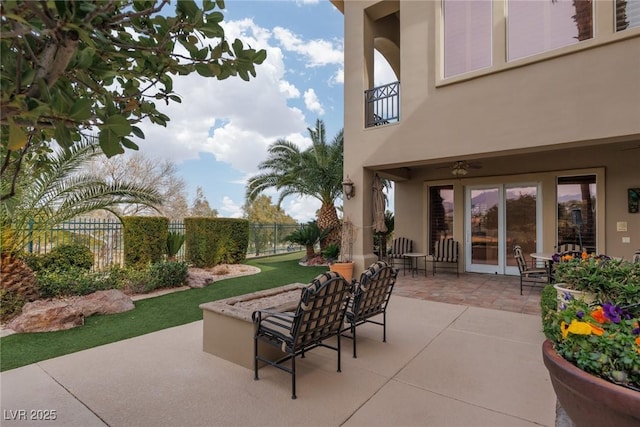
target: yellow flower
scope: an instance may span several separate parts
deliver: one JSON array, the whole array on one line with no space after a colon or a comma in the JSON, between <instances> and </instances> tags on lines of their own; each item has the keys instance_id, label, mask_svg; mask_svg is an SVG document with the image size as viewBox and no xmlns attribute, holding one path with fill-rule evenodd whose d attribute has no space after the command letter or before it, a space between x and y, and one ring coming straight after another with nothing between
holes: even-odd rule
<instances>
[{"instance_id":1,"label":"yellow flower","mask_svg":"<svg viewBox=\"0 0 640 427\"><path fill-rule=\"evenodd\" d=\"M585 322L581 322L573 319L568 326L564 321L561 324L561 328L563 339L567 337L569 333L580 335L590 335L592 332L592 328L590 324Z\"/></svg>"}]
</instances>

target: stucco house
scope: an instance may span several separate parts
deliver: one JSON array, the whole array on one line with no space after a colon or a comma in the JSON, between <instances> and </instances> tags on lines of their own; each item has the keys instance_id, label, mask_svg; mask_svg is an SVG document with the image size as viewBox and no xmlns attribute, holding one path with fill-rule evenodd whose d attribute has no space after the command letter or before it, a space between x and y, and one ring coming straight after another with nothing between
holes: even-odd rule
<instances>
[{"instance_id":1,"label":"stucco house","mask_svg":"<svg viewBox=\"0 0 640 427\"><path fill-rule=\"evenodd\" d=\"M435 240L451 237L460 243L459 271L499 274L518 274L512 247L520 244L525 252L553 252L558 244L581 242L589 252L630 259L640 246L640 68L640 0L492 0L374 1L330 0L344 16L344 141L344 173L355 183L355 195L344 202L344 213L357 227L354 254L357 272L374 261L372 222L372 184L375 174L394 181L395 236L411 238L416 252L431 253ZM375 88L374 50L382 54L398 79Z\"/></svg>"}]
</instances>

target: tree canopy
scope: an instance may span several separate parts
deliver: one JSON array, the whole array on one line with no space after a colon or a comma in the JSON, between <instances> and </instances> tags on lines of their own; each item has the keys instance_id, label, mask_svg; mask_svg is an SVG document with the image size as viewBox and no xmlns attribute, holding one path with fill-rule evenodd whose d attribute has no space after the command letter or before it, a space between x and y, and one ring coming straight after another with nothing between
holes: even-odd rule
<instances>
[{"instance_id":1,"label":"tree canopy","mask_svg":"<svg viewBox=\"0 0 640 427\"><path fill-rule=\"evenodd\" d=\"M297 224L297 221L286 213L282 208L272 203L272 198L263 194L259 196L251 202L246 202L243 207L244 215L250 223L275 224Z\"/></svg>"},{"instance_id":2,"label":"tree canopy","mask_svg":"<svg viewBox=\"0 0 640 427\"><path fill-rule=\"evenodd\" d=\"M220 80L235 76L247 81L256 76L255 67L266 59L266 51L249 48L240 40L228 41L222 28L224 0L202 0L201 6L192 0L177 0L173 14L168 11L169 0L59 0L55 1L7 1L1 3L0 74L0 113L2 152L0 175L3 183L0 198L4 200L15 195L15 182L24 166L23 162L44 156L50 142L54 140L65 149L80 142L82 135L97 133L102 151L109 157L137 147L131 137L145 138L137 124L144 120L165 127L170 118L161 112L157 103L181 102L180 96L173 91L173 77L195 73Z\"/></svg>"}]
</instances>

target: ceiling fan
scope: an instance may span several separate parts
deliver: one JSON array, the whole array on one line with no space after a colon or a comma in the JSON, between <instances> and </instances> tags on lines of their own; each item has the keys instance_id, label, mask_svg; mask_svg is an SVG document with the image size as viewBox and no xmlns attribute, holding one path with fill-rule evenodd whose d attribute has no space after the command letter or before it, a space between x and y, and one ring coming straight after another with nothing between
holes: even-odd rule
<instances>
[{"instance_id":1,"label":"ceiling fan","mask_svg":"<svg viewBox=\"0 0 640 427\"><path fill-rule=\"evenodd\" d=\"M457 161L447 167L450 168L451 172L454 176L462 176L467 175L469 169L478 169L482 167L480 163L470 163L466 161L462 160L463 161Z\"/></svg>"}]
</instances>

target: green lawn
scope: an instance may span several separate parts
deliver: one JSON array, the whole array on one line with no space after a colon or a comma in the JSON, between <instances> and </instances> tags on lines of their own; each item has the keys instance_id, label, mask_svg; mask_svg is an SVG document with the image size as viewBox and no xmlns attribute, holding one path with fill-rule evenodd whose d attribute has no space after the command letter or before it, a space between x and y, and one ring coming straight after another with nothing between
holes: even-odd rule
<instances>
[{"instance_id":1,"label":"green lawn","mask_svg":"<svg viewBox=\"0 0 640 427\"><path fill-rule=\"evenodd\" d=\"M261 273L224 280L201 289L192 289L138 301L134 310L118 314L93 316L86 319L84 326L64 331L41 333L15 334L0 339L0 372L40 361L172 327L181 325L202 319L202 311L198 308L201 303L222 299L297 282L308 283L317 275L327 270L327 267L302 267L298 263L302 253L290 254L251 260L245 263L261 268Z\"/></svg>"}]
</instances>

